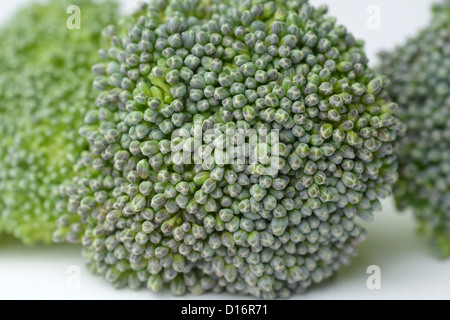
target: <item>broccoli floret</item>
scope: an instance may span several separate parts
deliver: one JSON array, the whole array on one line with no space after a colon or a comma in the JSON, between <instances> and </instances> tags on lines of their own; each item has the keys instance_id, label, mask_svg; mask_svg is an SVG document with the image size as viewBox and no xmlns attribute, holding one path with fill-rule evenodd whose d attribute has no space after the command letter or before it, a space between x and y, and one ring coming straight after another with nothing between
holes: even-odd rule
<instances>
[{"instance_id":1,"label":"broccoli floret","mask_svg":"<svg viewBox=\"0 0 450 320\"><path fill-rule=\"evenodd\" d=\"M153 0L143 4L124 34L121 28L107 28L111 46L101 51L104 62L92 67L97 77L93 84L100 92L80 132L89 141L90 149L78 162L87 171L61 187L68 200L68 213L62 215L54 241L82 242L84 255L90 268L116 286L146 287L156 292L167 285L173 294L228 291L265 298L285 298L327 278L356 254L356 247L366 236L355 217L370 220L374 211L381 209L379 199L388 196L397 177L397 163L393 144L405 129L394 115L397 105L387 96L384 79L368 68L362 42L357 40L332 18L326 16L327 7L313 8L306 0L244 1ZM256 142L251 138L255 136L265 136Z\"/></svg>"},{"instance_id":2,"label":"broccoli floret","mask_svg":"<svg viewBox=\"0 0 450 320\"><path fill-rule=\"evenodd\" d=\"M86 142L77 133L91 102L95 95L92 85L91 65L97 60L102 30L108 25L117 21L116 4L110 1L96 3L86 0L76 1L81 10L81 30L71 30L67 28L68 15L66 11L72 1L52 0L42 4L32 4L22 9L0 31L0 211L0 232L9 233L29 244L37 242L51 243L59 212L64 204L59 195L59 185L66 179L71 179L74 175L73 165L80 156L80 151L88 148Z\"/></svg>"},{"instance_id":3,"label":"broccoli floret","mask_svg":"<svg viewBox=\"0 0 450 320\"><path fill-rule=\"evenodd\" d=\"M450 1L446 0L433 6L432 22L403 45L398 47L393 51L380 54L382 63L379 69L390 77L392 84L388 90L392 96L400 105L398 116L408 127L408 134L399 140L399 180L393 189L397 205L401 211L411 207L419 222L422 232L432 235L432 241L442 256L450 256L450 250L450 120Z\"/></svg>"}]
</instances>

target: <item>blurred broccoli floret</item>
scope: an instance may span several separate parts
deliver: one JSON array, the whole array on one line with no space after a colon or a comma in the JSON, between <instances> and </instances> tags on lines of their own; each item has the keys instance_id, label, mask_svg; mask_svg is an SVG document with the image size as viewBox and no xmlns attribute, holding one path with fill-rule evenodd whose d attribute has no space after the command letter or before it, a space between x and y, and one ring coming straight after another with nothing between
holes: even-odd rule
<instances>
[{"instance_id":1,"label":"blurred broccoli floret","mask_svg":"<svg viewBox=\"0 0 450 320\"><path fill-rule=\"evenodd\" d=\"M92 67L96 77L94 85L101 92L96 99L97 108L90 108L80 132L90 143L90 151L81 158L79 165L88 167L85 174L62 186L70 213L62 216L54 236L56 241L82 242L89 267L116 286L146 287L157 292L168 284L174 294L227 291L265 298L287 297L329 277L356 254L356 245L365 238L365 232L355 221L357 216L370 221L373 211L381 209L379 199L388 196L397 177L397 165L393 143L405 129L393 114L397 107L387 95L383 79L368 68L362 44L332 17L326 17L327 7L314 8L304 0L283 1L245 0L204 1L188 0L155 0L141 6L126 32L107 28L111 46L100 53L105 61ZM245 137L251 132L250 137L266 134L265 140L255 143Z\"/></svg>"},{"instance_id":2,"label":"blurred broccoli floret","mask_svg":"<svg viewBox=\"0 0 450 320\"><path fill-rule=\"evenodd\" d=\"M433 7L433 14L431 24L392 52L385 52L380 55L382 62L380 70L391 78L392 85L388 88L391 95L400 105L398 116L408 127L408 133L399 142L399 181L395 186L394 193L399 209L413 208L415 214L420 223L422 230L432 235L433 241L444 256L450 256L450 1L446 0Z\"/></svg>"},{"instance_id":3,"label":"blurred broccoli floret","mask_svg":"<svg viewBox=\"0 0 450 320\"><path fill-rule=\"evenodd\" d=\"M81 30L68 30L66 23L69 16L66 11L73 1L50 0L42 4L32 4L20 10L0 31L0 231L11 234L29 244L36 242L51 243L52 234L56 227L57 213L61 208L61 198L58 191L59 185L66 179L73 177L73 166L80 155L80 151L87 148L87 144L77 133L79 128L95 94L92 85L91 65L97 60L102 30L111 23L117 21L117 5L110 1L96 2L85 0L75 1L81 10Z\"/></svg>"}]
</instances>

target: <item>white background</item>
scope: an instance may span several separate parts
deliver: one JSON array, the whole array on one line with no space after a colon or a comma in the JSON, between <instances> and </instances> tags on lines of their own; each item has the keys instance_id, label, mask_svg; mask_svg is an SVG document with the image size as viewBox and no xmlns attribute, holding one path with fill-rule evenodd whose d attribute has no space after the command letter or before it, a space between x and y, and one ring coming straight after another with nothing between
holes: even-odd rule
<instances>
[{"instance_id":1,"label":"white background","mask_svg":"<svg viewBox=\"0 0 450 320\"><path fill-rule=\"evenodd\" d=\"M310 289L307 294L291 297L296 299L450 299L450 260L444 261L437 259L426 243L426 239L417 235L415 231L416 225L411 212L400 214L394 208L393 201L389 199L383 203L384 210L376 215L374 222L365 225L368 232L368 240L359 247L360 254L350 266L343 268L333 279ZM25 247L17 243L0 243L0 299L174 299L168 292L154 294L145 290L135 291L128 289L115 290L108 285L104 279L94 276L84 267L79 247L67 245ZM330 14L338 18L338 23L344 24L357 38L365 39L367 52L372 65L376 64L377 51L391 49L404 41L405 37L413 35L422 27L426 25L430 18L429 7L433 0L310 0L314 4L328 4ZM0 0L0 24L4 23L18 7L31 1L27 0ZM366 272L369 265L378 265L381 270L381 290L369 290L366 283L369 276ZM380 14L380 29L369 29L367 23L370 16L367 10L375 5ZM197 297L188 295L180 299L224 299L249 298L222 294L218 295L207 294ZM129 11L137 5L137 0L123 0L123 9ZM80 280L78 287L76 279Z\"/></svg>"}]
</instances>

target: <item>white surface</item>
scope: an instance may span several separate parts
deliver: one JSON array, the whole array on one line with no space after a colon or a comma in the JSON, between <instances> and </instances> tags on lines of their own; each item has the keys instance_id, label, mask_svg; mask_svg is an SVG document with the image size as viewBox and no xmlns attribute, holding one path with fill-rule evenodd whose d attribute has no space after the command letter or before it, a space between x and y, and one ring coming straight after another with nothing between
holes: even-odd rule
<instances>
[{"instance_id":1,"label":"white surface","mask_svg":"<svg viewBox=\"0 0 450 320\"><path fill-rule=\"evenodd\" d=\"M426 244L426 240L416 235L414 221L410 213L398 215L390 200L385 202L383 212L377 214L374 223L366 224L368 232L368 240L359 247L360 254L350 266L343 268L331 281L312 288L306 295L292 297L295 299L450 299L450 260L442 261L435 258ZM156 299L174 298L167 293L155 295L145 290L133 291L128 289L114 290L101 278L92 275L83 265L79 247L67 245L59 246L26 248L18 243L0 245L0 299ZM328 4L330 13L338 18L338 22L345 25L358 38L365 39L368 55L374 64L376 60L376 53L382 49L389 49L404 41L405 37L412 35L429 20L429 5L434 1L426 0L310 0L314 4ZM366 284L368 277L366 270L369 265L378 265L381 269L381 290L369 290ZM24 0L7 1L0 0L0 25L20 6L30 1ZM366 10L373 5L378 6L380 14L380 29L371 30L367 26L367 20L370 16ZM224 294L218 295L209 294L198 297L189 295L181 298L196 299L230 299L243 298ZM124 8L128 11L134 7L138 0L123 0ZM68 273L75 267L79 274ZM78 287L76 279L80 280Z\"/></svg>"}]
</instances>

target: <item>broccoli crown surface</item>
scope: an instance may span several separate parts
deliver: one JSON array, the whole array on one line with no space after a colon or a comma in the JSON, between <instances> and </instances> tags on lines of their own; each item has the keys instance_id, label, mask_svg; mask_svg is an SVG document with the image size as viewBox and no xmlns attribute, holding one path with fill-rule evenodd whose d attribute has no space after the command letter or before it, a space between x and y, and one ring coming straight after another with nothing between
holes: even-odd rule
<instances>
[{"instance_id":1,"label":"broccoli crown surface","mask_svg":"<svg viewBox=\"0 0 450 320\"><path fill-rule=\"evenodd\" d=\"M52 0L42 4L33 4L26 7L16 14L0 31L0 210L0 232L9 233L29 244L36 242L51 243L62 199L59 194L59 186L64 180L73 177L72 168L82 149L87 149L87 143L76 133L95 94L91 88L92 76L90 72L91 65L97 60L102 30L109 24L116 21L115 14L116 5L111 2L95 4L87 0L76 1L81 10L81 30L71 30L67 28L67 19L71 16L65 12L72 2Z\"/></svg>"},{"instance_id":2,"label":"broccoli crown surface","mask_svg":"<svg viewBox=\"0 0 450 320\"><path fill-rule=\"evenodd\" d=\"M399 174L400 178L394 189L394 193L399 209L412 207L417 218L420 223L422 230L432 234L433 241L444 256L450 256L450 98L450 2L447 0L433 7L433 15L431 24L414 37L409 39L405 44L396 48L393 52L380 54L382 61L380 70L389 76L392 82L389 91L392 96L400 105L398 116L408 128L408 134L399 140Z\"/></svg>"},{"instance_id":3,"label":"broccoli crown surface","mask_svg":"<svg viewBox=\"0 0 450 320\"><path fill-rule=\"evenodd\" d=\"M60 189L68 199L68 213L61 217L55 241L82 242L85 256L92 270L117 286L139 287L145 285L156 292L167 284L174 295L223 290L266 298L288 297L292 292L302 292L312 283L324 280L356 254L355 246L365 238L365 231L355 223L355 217L369 219L381 207L378 199L390 195L390 186L397 178L393 141L405 130L393 113L398 106L387 97L383 79L368 69L362 42L357 40L332 18L326 16L327 7L314 8L305 1L227 1L213 2L190 0L155 1L143 5L125 32L110 27L106 31L112 46L100 52L105 62L94 65L95 87L101 92L96 99L96 108L89 111L80 132L89 142L91 150L80 159L80 166L87 166L86 173ZM265 139L252 140L255 135L265 135Z\"/></svg>"}]
</instances>

